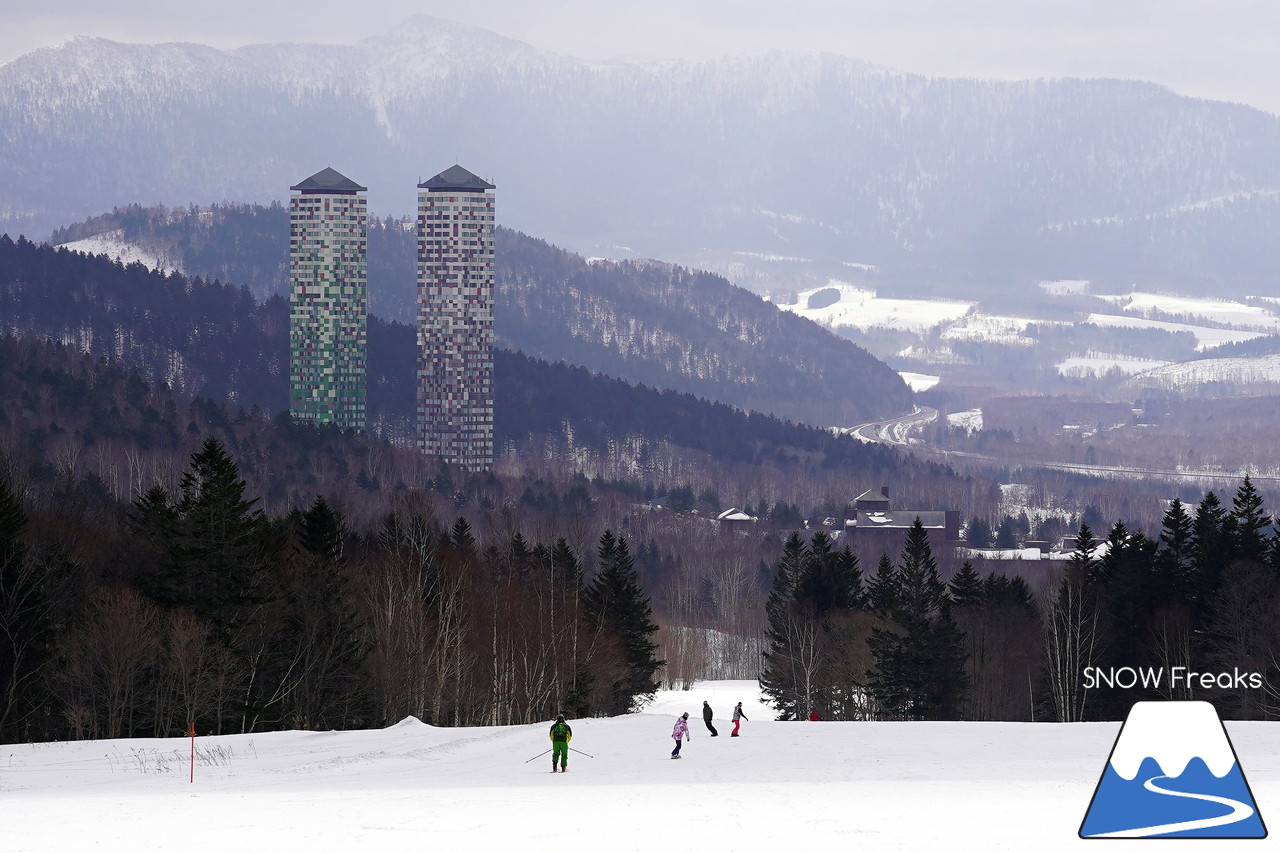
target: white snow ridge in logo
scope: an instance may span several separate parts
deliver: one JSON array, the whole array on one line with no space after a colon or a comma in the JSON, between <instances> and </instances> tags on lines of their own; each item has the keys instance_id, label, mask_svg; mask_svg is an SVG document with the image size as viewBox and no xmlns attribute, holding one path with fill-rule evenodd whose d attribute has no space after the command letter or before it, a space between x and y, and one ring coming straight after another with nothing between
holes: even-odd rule
<instances>
[{"instance_id":1,"label":"white snow ridge in logo","mask_svg":"<svg viewBox=\"0 0 1280 853\"><path fill-rule=\"evenodd\" d=\"M1159 701L1135 703L1122 727L1078 834L1083 838L1266 838L1267 831L1217 711L1208 701Z\"/></svg>"}]
</instances>

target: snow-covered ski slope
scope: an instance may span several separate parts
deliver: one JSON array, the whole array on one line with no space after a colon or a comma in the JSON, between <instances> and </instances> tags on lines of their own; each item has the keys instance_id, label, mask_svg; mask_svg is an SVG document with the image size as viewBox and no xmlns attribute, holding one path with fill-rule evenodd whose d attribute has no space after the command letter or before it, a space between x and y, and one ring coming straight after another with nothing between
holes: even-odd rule
<instances>
[{"instance_id":1,"label":"snow-covered ski slope","mask_svg":"<svg viewBox=\"0 0 1280 853\"><path fill-rule=\"evenodd\" d=\"M299 732L197 738L196 783L188 783L189 739L0 745L0 824L6 853L61 851L364 851L557 851L657 851L661 853L802 850L1035 850L1078 849L1077 832L1121 723L1077 724L771 722L753 682L710 682L686 692L661 693L645 713L610 719L573 720L573 746L596 757L571 753L568 774L550 774L550 755L524 763L548 747L547 723L507 728L436 729L411 720L381 731ZM1264 819L1280 820L1280 725L1263 723L1226 724ZM679 761L669 760L673 719L687 709L692 737ZM700 716L704 698L714 707L721 736L710 739ZM744 701L743 737L730 739L732 706Z\"/></svg>"}]
</instances>

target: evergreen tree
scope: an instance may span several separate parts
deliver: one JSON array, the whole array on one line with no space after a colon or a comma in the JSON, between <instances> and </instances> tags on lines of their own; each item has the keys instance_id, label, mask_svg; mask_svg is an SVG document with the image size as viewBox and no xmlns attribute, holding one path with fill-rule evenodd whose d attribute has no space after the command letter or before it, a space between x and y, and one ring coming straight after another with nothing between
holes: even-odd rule
<instances>
[{"instance_id":1,"label":"evergreen tree","mask_svg":"<svg viewBox=\"0 0 1280 853\"><path fill-rule=\"evenodd\" d=\"M283 542L277 535L271 554L268 548L269 527L261 511L254 508L257 499L245 499L245 485L236 466L219 441L210 436L195 455L180 481L179 498L171 507L172 523L162 570L144 588L158 603L171 608L185 608L212 627L216 643L229 654L225 691L236 697L218 706L213 724L219 733L231 725L231 712L239 711L239 731L247 731L281 718L285 692L275 677L288 670L282 661L291 651L282 647L281 599L284 583L282 572L271 570L272 553L279 553ZM163 518L161 504L156 500L142 503L149 519Z\"/></svg>"},{"instance_id":2,"label":"evergreen tree","mask_svg":"<svg viewBox=\"0 0 1280 853\"><path fill-rule=\"evenodd\" d=\"M992 529L986 519L975 516L970 519L966 532L966 540L971 547L978 548L984 548L991 544L992 536Z\"/></svg>"},{"instance_id":3,"label":"evergreen tree","mask_svg":"<svg viewBox=\"0 0 1280 853\"><path fill-rule=\"evenodd\" d=\"M1037 617L1039 612L1035 597L1026 581L1020 576L1008 577L991 572L982 584L982 601L985 606L997 609L1013 610L1027 617Z\"/></svg>"},{"instance_id":4,"label":"evergreen tree","mask_svg":"<svg viewBox=\"0 0 1280 853\"><path fill-rule=\"evenodd\" d=\"M899 580L897 574L897 569L887 553L882 553L879 559L876 573L868 585L868 601L871 611L880 614L888 614L894 607L897 601Z\"/></svg>"},{"instance_id":5,"label":"evergreen tree","mask_svg":"<svg viewBox=\"0 0 1280 853\"><path fill-rule=\"evenodd\" d=\"M995 547L1001 549L1013 549L1017 547L1017 531L1014 519L1006 515L1001 522L998 528L995 539Z\"/></svg>"},{"instance_id":6,"label":"evergreen tree","mask_svg":"<svg viewBox=\"0 0 1280 853\"><path fill-rule=\"evenodd\" d=\"M289 660L289 674L281 673L296 685L288 697L285 717L294 727L315 729L348 728L362 720L369 707L363 694L361 667L366 654L360 634L360 621L352 605L343 546L347 534L342 517L320 496L305 513L295 513L294 525L298 551L285 613L284 630L274 646L276 660Z\"/></svg>"},{"instance_id":7,"label":"evergreen tree","mask_svg":"<svg viewBox=\"0 0 1280 853\"><path fill-rule=\"evenodd\" d=\"M1194 523L1180 499L1175 498L1164 515L1159 540L1161 547L1156 559L1157 593L1162 603L1190 603L1193 597L1194 549Z\"/></svg>"},{"instance_id":8,"label":"evergreen tree","mask_svg":"<svg viewBox=\"0 0 1280 853\"><path fill-rule=\"evenodd\" d=\"M560 537L554 543L550 553L550 558L556 584L573 590L575 595L581 591L583 576L581 563L564 538Z\"/></svg>"},{"instance_id":9,"label":"evergreen tree","mask_svg":"<svg viewBox=\"0 0 1280 853\"><path fill-rule=\"evenodd\" d=\"M158 585L160 603L187 608L210 621L227 635L244 615L244 609L261 602L266 559L263 548L265 522L260 510L253 509L257 499L245 500L245 482L239 478L238 469L219 441L210 437L191 459L191 464L180 480L180 497L174 509L174 534L170 541L166 578Z\"/></svg>"},{"instance_id":10,"label":"evergreen tree","mask_svg":"<svg viewBox=\"0 0 1280 853\"><path fill-rule=\"evenodd\" d=\"M765 632L767 647L763 655L764 663L760 678L761 690L769 699L783 721L799 719L802 711L807 711L802 688L804 682L803 667L804 617L796 603L797 588L806 570L809 559L808 547L797 532L793 531L784 544L782 555L775 570L770 593L766 601L765 609L768 622Z\"/></svg>"},{"instance_id":11,"label":"evergreen tree","mask_svg":"<svg viewBox=\"0 0 1280 853\"><path fill-rule=\"evenodd\" d=\"M1280 530L1268 539L1266 558L1268 567L1272 570L1273 576L1280 580Z\"/></svg>"},{"instance_id":12,"label":"evergreen tree","mask_svg":"<svg viewBox=\"0 0 1280 853\"><path fill-rule=\"evenodd\" d=\"M819 531L812 536L807 558L802 561L799 577L795 583L794 597L804 611L815 617L821 617L831 610L847 610L860 607L863 595L860 570L855 556L847 547L838 553L832 549L830 538L825 532Z\"/></svg>"},{"instance_id":13,"label":"evergreen tree","mask_svg":"<svg viewBox=\"0 0 1280 853\"><path fill-rule=\"evenodd\" d=\"M464 563L474 562L477 557L477 544L469 524L464 517L460 516L448 533L447 542L459 560Z\"/></svg>"},{"instance_id":14,"label":"evergreen tree","mask_svg":"<svg viewBox=\"0 0 1280 853\"><path fill-rule=\"evenodd\" d=\"M178 533L178 521L177 512L164 488L157 484L153 486L135 500L132 511L126 519L127 526L136 538L137 552L129 567L132 585L152 600L163 605L174 605L175 570L170 553Z\"/></svg>"},{"instance_id":15,"label":"evergreen tree","mask_svg":"<svg viewBox=\"0 0 1280 853\"><path fill-rule=\"evenodd\" d=\"M832 549L830 536L819 530L807 545L798 533L792 533L785 544L765 609L769 621L761 684L782 720L802 719L812 710L829 719L852 719L865 713L863 677L866 666L856 615L862 610L866 597L856 556L847 546L838 552Z\"/></svg>"},{"instance_id":16,"label":"evergreen tree","mask_svg":"<svg viewBox=\"0 0 1280 853\"><path fill-rule=\"evenodd\" d=\"M863 610L867 605L867 593L864 587L862 573L857 556L852 551L849 543L846 539L844 548L837 554L835 570L837 578L836 588L843 591L843 600L838 606L854 610Z\"/></svg>"},{"instance_id":17,"label":"evergreen tree","mask_svg":"<svg viewBox=\"0 0 1280 853\"><path fill-rule=\"evenodd\" d=\"M954 575L949 583L950 596L956 608L973 607L979 606L984 598L984 586L983 581L974 569L970 561L965 561L959 571ZM994 572L991 577L995 577Z\"/></svg>"},{"instance_id":18,"label":"evergreen tree","mask_svg":"<svg viewBox=\"0 0 1280 853\"><path fill-rule=\"evenodd\" d=\"M625 674L610 686L603 710L610 714L627 713L653 695L659 685L654 676L666 662L656 658L657 645L652 638L657 631L657 624L653 623L650 599L642 591L637 570L624 538L615 538L607 529L601 538L598 552L600 567L584 597L586 611L608 634L616 638L622 651Z\"/></svg>"},{"instance_id":19,"label":"evergreen tree","mask_svg":"<svg viewBox=\"0 0 1280 853\"><path fill-rule=\"evenodd\" d=\"M1211 598L1217 589L1223 572L1232 555L1230 527L1227 523L1227 513L1213 491L1206 493L1198 504L1193 524L1192 545L1194 571L1191 584L1194 607L1194 618L1197 624L1202 624Z\"/></svg>"},{"instance_id":20,"label":"evergreen tree","mask_svg":"<svg viewBox=\"0 0 1280 853\"><path fill-rule=\"evenodd\" d=\"M1154 618L1153 585L1155 544L1140 532L1131 532L1123 522L1116 522L1108 536L1106 552L1095 564L1094 583L1101 607L1103 660L1115 667L1150 665L1151 624ZM1101 692L1096 707L1103 718L1124 713L1135 699L1147 698L1141 689L1126 691L1118 689Z\"/></svg>"},{"instance_id":21,"label":"evergreen tree","mask_svg":"<svg viewBox=\"0 0 1280 853\"><path fill-rule=\"evenodd\" d=\"M556 540L549 552L550 576L553 606L559 606L560 610L553 612L551 616L553 634L558 637L568 633L572 664L563 687L560 710L571 716L585 716L591 712L591 696L596 679L588 664L586 643L578 643L578 622L581 617L583 591L583 572L580 560L562 536Z\"/></svg>"},{"instance_id":22,"label":"evergreen tree","mask_svg":"<svg viewBox=\"0 0 1280 853\"><path fill-rule=\"evenodd\" d=\"M1234 523L1232 549L1235 558L1257 563L1266 562L1269 533L1272 523L1263 508L1263 499L1247 474L1234 497L1230 517Z\"/></svg>"},{"instance_id":23,"label":"evergreen tree","mask_svg":"<svg viewBox=\"0 0 1280 853\"><path fill-rule=\"evenodd\" d=\"M39 703L35 689L42 669L49 660L53 631L53 621L47 585L49 581L43 562L32 556L22 538L28 519L21 502L11 488L6 476L0 472L0 742L13 742L23 739L21 724Z\"/></svg>"},{"instance_id":24,"label":"evergreen tree","mask_svg":"<svg viewBox=\"0 0 1280 853\"><path fill-rule=\"evenodd\" d=\"M870 675L869 688L885 715L892 718L937 720L958 718L968 685L962 639L951 612L951 604L937 570L926 531L917 517L904 543L898 568L896 603L888 612L890 627L873 629L869 644L875 663Z\"/></svg>"}]
</instances>

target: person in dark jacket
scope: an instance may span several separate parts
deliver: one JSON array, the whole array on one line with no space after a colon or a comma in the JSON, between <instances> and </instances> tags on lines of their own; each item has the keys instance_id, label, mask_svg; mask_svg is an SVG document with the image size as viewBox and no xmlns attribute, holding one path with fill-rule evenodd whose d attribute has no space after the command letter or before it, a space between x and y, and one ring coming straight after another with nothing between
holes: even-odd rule
<instances>
[{"instance_id":1,"label":"person in dark jacket","mask_svg":"<svg viewBox=\"0 0 1280 853\"><path fill-rule=\"evenodd\" d=\"M742 710L742 703L738 702L734 710L732 718L734 723L734 728L731 734L731 737L739 737L739 729L741 720L748 719Z\"/></svg>"},{"instance_id":2,"label":"person in dark jacket","mask_svg":"<svg viewBox=\"0 0 1280 853\"><path fill-rule=\"evenodd\" d=\"M703 711L704 722L712 737L718 736L718 733L712 722L713 718L713 711L708 702L704 700Z\"/></svg>"},{"instance_id":3,"label":"person in dark jacket","mask_svg":"<svg viewBox=\"0 0 1280 853\"><path fill-rule=\"evenodd\" d=\"M557 716L556 720L550 728L549 736L552 743L552 772L557 772L557 759L559 759L560 772L567 772L567 756L569 749L568 745L572 738L572 729L566 722L563 714Z\"/></svg>"}]
</instances>

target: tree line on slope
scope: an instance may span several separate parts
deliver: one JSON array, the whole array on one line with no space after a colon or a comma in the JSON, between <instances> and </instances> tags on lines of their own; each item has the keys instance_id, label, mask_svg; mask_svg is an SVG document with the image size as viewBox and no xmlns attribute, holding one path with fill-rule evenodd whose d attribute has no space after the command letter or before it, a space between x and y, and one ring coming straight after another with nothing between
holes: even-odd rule
<instances>
[{"instance_id":1,"label":"tree line on slope","mask_svg":"<svg viewBox=\"0 0 1280 853\"><path fill-rule=\"evenodd\" d=\"M36 543L28 535L28 511L6 475L0 477L0 741L174 735L195 723L200 731L216 733L388 725L410 714L436 726L529 723L563 712L578 716L624 713L657 687L656 626L626 539L605 531L589 564L563 539L529 543L518 529L481 543L464 517L446 526L428 506L389 514L357 531L322 497L279 517L263 514L222 444L210 437L191 458L176 493L155 485L134 502L99 574L85 571L55 539Z\"/></svg>"},{"instance_id":2,"label":"tree line on slope","mask_svg":"<svg viewBox=\"0 0 1280 853\"><path fill-rule=\"evenodd\" d=\"M264 511L275 516L306 508L319 493L360 529L411 501L426 501L487 531L515 526L566 536L579 553L606 528L621 532L635 543L646 591L656 597L664 625L684 643L706 629L745 638L728 656L681 655L676 679L732 667L731 678L754 675L756 665L743 656L756 635L767 581L763 567L778 536L806 521L849 513L850 484L911 473L914 488L955 485L955 478L879 448L863 448L825 433L753 417L782 438L795 431L796 445L771 446L743 434L741 462L714 461L720 428L733 432L742 415L718 404L707 410L722 420L703 421L702 408L680 406L671 427L704 451L639 438L613 439L586 402L560 424L565 435L530 438L494 472L479 475L445 467L413 450L366 435L348 433L200 398L179 399L166 386L149 384L138 373L63 345L28 337L0 337L0 454L33 516L32 534L39 542L60 544L87 574L108 574L127 507L155 484L177 493L189 457L210 434L226 446ZM566 371L572 381L548 383L534 375L521 380L521 393L541 385L551 411L577 393L596 400L593 383L622 384ZM723 536L712 519L724 499L752 508L762 520L751 536ZM645 400L631 411L660 413L662 402ZM860 460L863 451L884 467L867 469ZM645 503L665 494L666 510ZM595 468L593 460L607 457L609 468ZM639 388L657 398L672 396ZM600 451L583 451L599 441Z\"/></svg>"},{"instance_id":3,"label":"tree line on slope","mask_svg":"<svg viewBox=\"0 0 1280 853\"><path fill-rule=\"evenodd\" d=\"M983 579L968 562L944 585L923 529L918 521L904 542L897 564L883 554L874 573L865 579L854 553L835 550L823 532L806 544L797 534L788 541L777 564L767 608L769 623L762 684L784 720L802 718L813 710L830 719L915 719L1106 720L1122 718L1135 700L1207 699L1232 720L1280 718L1280 537L1252 481L1245 476L1228 510L1213 492L1206 492L1192 511L1177 498L1171 502L1155 540L1117 521L1103 540L1096 539L1087 522L1080 525L1076 548L1058 580L1041 595L1034 595L1021 578L990 573ZM1162 672L1159 681L1125 674L1115 681L1097 673ZM1213 675L1205 682L1189 673Z\"/></svg>"}]
</instances>

